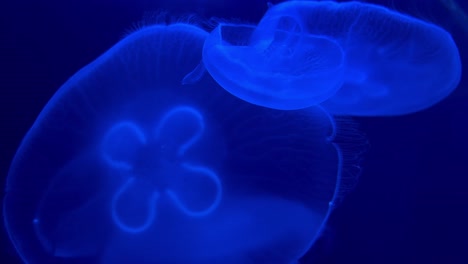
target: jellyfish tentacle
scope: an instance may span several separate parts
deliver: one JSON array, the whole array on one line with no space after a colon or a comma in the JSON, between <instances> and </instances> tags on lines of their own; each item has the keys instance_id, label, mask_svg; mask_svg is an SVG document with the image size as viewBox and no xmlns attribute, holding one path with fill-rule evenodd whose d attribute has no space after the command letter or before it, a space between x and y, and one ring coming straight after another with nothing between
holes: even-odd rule
<instances>
[{"instance_id":1,"label":"jellyfish tentacle","mask_svg":"<svg viewBox=\"0 0 468 264\"><path fill-rule=\"evenodd\" d=\"M129 233L134 233L134 234L143 232L149 228L154 222L156 218L156 206L160 196L160 193L157 191L153 191L149 199L148 204L148 215L144 223L138 226L131 226L125 223L125 221L121 220L119 215L117 212L118 203L119 199L123 194L125 192L135 183L135 179L136 178L132 177L125 182L117 191L112 198L112 204L111 208L112 218L115 224L123 231Z\"/></svg>"},{"instance_id":2,"label":"jellyfish tentacle","mask_svg":"<svg viewBox=\"0 0 468 264\"><path fill-rule=\"evenodd\" d=\"M222 197L222 184L220 179L218 175L212 170L206 167L202 166L198 166L192 165L188 163L184 163L180 166L192 174L196 174L203 177L206 177L212 181L215 187L215 195L212 202L208 207L201 210L192 210L188 208L176 193L171 189L167 189L166 193L172 200L177 207L185 214L192 217L203 217L208 215L212 213L220 205Z\"/></svg>"},{"instance_id":3,"label":"jellyfish tentacle","mask_svg":"<svg viewBox=\"0 0 468 264\"><path fill-rule=\"evenodd\" d=\"M109 129L102 140L101 149L102 156L104 160L110 166L117 169L130 170L133 168L132 159L141 146L146 144L147 140L145 135L138 125L131 121L123 121L118 123Z\"/></svg>"}]
</instances>

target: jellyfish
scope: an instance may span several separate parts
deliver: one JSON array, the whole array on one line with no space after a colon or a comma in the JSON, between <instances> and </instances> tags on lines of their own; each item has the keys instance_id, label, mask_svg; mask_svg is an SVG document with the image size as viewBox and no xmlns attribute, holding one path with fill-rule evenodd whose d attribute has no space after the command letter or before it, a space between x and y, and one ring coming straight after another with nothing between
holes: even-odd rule
<instances>
[{"instance_id":1,"label":"jellyfish","mask_svg":"<svg viewBox=\"0 0 468 264\"><path fill-rule=\"evenodd\" d=\"M221 24L215 29L206 42L203 55L207 70L221 86L240 98L259 105L279 109L298 109L319 103L333 114L363 116L383 116L408 114L426 109L448 96L458 85L461 75L461 64L457 46L449 33L436 25L407 16L377 5L357 2L307 1L290 1L271 6L256 26L234 25Z\"/></svg>"},{"instance_id":2,"label":"jellyfish","mask_svg":"<svg viewBox=\"0 0 468 264\"><path fill-rule=\"evenodd\" d=\"M314 243L335 204L343 194L342 188L350 177L344 176L347 167L356 167L355 157L359 147L345 151L349 145L336 141L341 130L348 140L360 134L339 129L340 122L319 106L304 110L282 111L252 104L233 96L218 85L203 69L202 51L208 32L193 24L178 22L145 26L128 35L98 58L72 76L48 102L24 138L12 162L7 179L4 203L4 222L10 238L22 260L27 263L83 263L112 264L143 263L206 264L271 263L286 264L295 263Z\"/></svg>"},{"instance_id":3,"label":"jellyfish","mask_svg":"<svg viewBox=\"0 0 468 264\"><path fill-rule=\"evenodd\" d=\"M292 110L304 108L318 104L331 97L341 86L343 82L345 54L341 46L334 40L328 37L302 33L302 28L293 20L284 23L284 26L274 28L267 37L265 34L258 34L259 30L254 25L221 23L211 33L204 46L203 55L205 67L217 82L230 93L248 102L258 105L275 109L286 110ZM265 25L270 29L271 25Z\"/></svg>"}]
</instances>

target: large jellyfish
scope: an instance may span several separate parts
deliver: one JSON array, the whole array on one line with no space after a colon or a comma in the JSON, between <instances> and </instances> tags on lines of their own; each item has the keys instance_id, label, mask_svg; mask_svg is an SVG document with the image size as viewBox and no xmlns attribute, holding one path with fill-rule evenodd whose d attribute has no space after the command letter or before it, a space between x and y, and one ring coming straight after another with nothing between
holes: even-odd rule
<instances>
[{"instance_id":1,"label":"large jellyfish","mask_svg":"<svg viewBox=\"0 0 468 264\"><path fill-rule=\"evenodd\" d=\"M461 75L461 63L457 47L449 33L437 26L376 5L357 2L305 1L293 1L271 6L257 26L221 24L213 31L206 43L203 54L206 67L215 80L224 88L233 94L252 103L278 109L298 109L320 103L332 113L362 116L399 115L420 111L438 102L450 94L458 85Z\"/></svg>"},{"instance_id":2,"label":"large jellyfish","mask_svg":"<svg viewBox=\"0 0 468 264\"><path fill-rule=\"evenodd\" d=\"M320 107L304 110L282 111L261 107L241 100L222 89L205 71L201 62L203 44L209 33L194 25L178 23L147 26L129 35L93 62L79 71L64 84L47 104L20 145L9 172L4 203L4 219L10 238L22 259L27 263L75 263L122 264L135 263L208 264L271 263L286 264L295 263L313 244L341 193L347 165L354 166L357 147L343 152L335 139L340 134L334 119ZM349 143L350 133L346 133L345 140Z\"/></svg>"}]
</instances>

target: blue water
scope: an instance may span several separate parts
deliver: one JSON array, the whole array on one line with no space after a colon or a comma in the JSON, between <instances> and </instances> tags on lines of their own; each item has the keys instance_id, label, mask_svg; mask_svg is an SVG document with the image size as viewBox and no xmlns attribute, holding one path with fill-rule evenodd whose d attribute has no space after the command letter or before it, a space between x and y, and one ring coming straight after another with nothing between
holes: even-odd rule
<instances>
[{"instance_id":1,"label":"blue water","mask_svg":"<svg viewBox=\"0 0 468 264\"><path fill-rule=\"evenodd\" d=\"M419 23L401 31L402 25L363 23L361 34L375 38L351 37L352 30L337 31L337 23L315 28L310 26L307 4L283 23L266 54L268 61L257 64L256 53L270 37L276 10L263 1L167 0L166 1L61 1L8 3L2 13L0 100L3 138L0 142L4 226L0 259L2 263L224 263L232 264L269 263L468 263L468 249L467 132L468 90L466 80L468 21L466 2L451 0L382 0L370 1ZM249 69L232 67L232 58L202 52L205 39L220 24L235 29L222 36L237 41L234 46L254 48L254 52L243 49L232 54ZM396 40L379 38L384 32L400 38L394 46L385 46L381 58L374 54L363 56L376 45ZM295 39L304 27L309 31L323 29L319 38ZM299 90L286 96L278 92L292 81ZM242 92L246 85L240 78L258 88L253 97ZM257 42L248 43L245 28L257 35ZM327 75L331 68L338 81L329 83ZM318 87L319 97L307 89L310 83ZM348 96L353 89L359 89L359 100ZM436 29L450 44L431 34ZM313 64L302 60L302 53L311 56ZM372 12L366 12L369 22L378 17ZM289 56L291 45L301 56ZM312 52L317 46L326 52Z\"/></svg>"}]
</instances>

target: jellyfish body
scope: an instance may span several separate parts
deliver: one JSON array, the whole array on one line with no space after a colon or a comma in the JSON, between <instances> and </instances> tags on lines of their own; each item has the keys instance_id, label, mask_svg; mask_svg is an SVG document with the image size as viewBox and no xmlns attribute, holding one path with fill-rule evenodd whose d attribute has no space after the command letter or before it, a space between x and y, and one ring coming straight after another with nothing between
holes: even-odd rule
<instances>
[{"instance_id":1,"label":"jellyfish body","mask_svg":"<svg viewBox=\"0 0 468 264\"><path fill-rule=\"evenodd\" d=\"M219 263L293 263L307 251L319 233L331 210L330 205L339 195L345 156L334 140L336 122L319 106L306 110L282 111L257 106L234 97L219 86L200 66L203 45L208 33L195 26L187 24L151 25L132 33L68 80L46 105L20 146L10 168L4 202L4 221L11 240L23 260L28 263L97 263L101 264L152 263L214 264Z\"/></svg>"},{"instance_id":2,"label":"jellyfish body","mask_svg":"<svg viewBox=\"0 0 468 264\"><path fill-rule=\"evenodd\" d=\"M229 92L238 97L251 103L276 109L288 110L305 108L322 102L334 94L340 87L343 82L344 67L344 54L342 48L333 40L326 37L304 34L301 28L294 20L290 20L281 27L271 28L271 25L265 25L268 29L268 35L258 33L259 29L251 25L223 24L218 25L205 42L203 55L206 68L216 81Z\"/></svg>"},{"instance_id":3,"label":"jellyfish body","mask_svg":"<svg viewBox=\"0 0 468 264\"><path fill-rule=\"evenodd\" d=\"M266 13L250 35L245 45L239 47L228 42L221 45L213 45L211 40L207 41L204 55L208 71L226 90L234 90L238 93L260 91L276 103L261 103L265 106L282 109L285 101L301 108L307 104L297 104L287 96L288 92L295 93L296 97L309 98L311 93L318 96L310 103L321 103L326 109L334 114L364 116L402 115L422 110L435 104L450 94L458 85L461 75L461 64L458 50L450 34L437 26L376 5L357 2L307 1L289 1L271 7ZM223 29L222 25L213 32L211 39L219 40L234 33L218 34ZM303 69L299 84L291 74L297 69ZM306 56L317 47L320 56ZM339 59L338 46L343 50L343 63ZM271 82L279 85L282 90L266 80L269 73ZM325 40L330 45L320 44L317 39ZM283 83L276 80L279 76L283 77ZM326 70L330 75L320 75ZM265 59L269 67L263 67ZM255 70L259 67L264 70L259 72ZM316 76L321 76L317 84ZM276 67L277 63L285 68ZM287 56L287 63L283 63Z\"/></svg>"}]
</instances>

